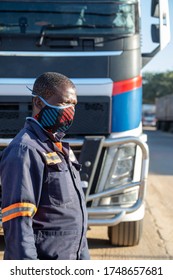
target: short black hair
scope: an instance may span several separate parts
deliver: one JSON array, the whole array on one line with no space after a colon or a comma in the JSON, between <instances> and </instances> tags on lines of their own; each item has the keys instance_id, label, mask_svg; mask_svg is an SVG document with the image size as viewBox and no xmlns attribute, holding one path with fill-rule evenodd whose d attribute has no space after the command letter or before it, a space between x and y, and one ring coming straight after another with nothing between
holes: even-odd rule
<instances>
[{"instance_id":1,"label":"short black hair","mask_svg":"<svg viewBox=\"0 0 173 280\"><path fill-rule=\"evenodd\" d=\"M76 90L76 88L72 81L69 78L62 74L55 72L46 72L37 77L37 78L34 83L33 88L33 94L39 95L45 99L47 99L53 95L55 95L59 89L65 89L68 87L70 87Z\"/></svg>"}]
</instances>

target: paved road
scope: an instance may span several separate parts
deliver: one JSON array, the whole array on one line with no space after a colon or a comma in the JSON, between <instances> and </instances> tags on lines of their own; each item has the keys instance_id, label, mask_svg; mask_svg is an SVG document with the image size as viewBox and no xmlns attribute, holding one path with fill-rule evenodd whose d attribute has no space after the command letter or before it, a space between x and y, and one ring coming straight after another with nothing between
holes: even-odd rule
<instances>
[{"instance_id":1,"label":"paved road","mask_svg":"<svg viewBox=\"0 0 173 280\"><path fill-rule=\"evenodd\" d=\"M144 220L142 240L139 245L134 247L118 248L110 246L108 239L106 227L92 227L90 231L88 231L88 236L91 258L94 259L165 259L173 259L173 134L169 133L165 133L148 128L148 129L144 131L148 136L148 141L150 152L150 163L148 183L146 207L146 212Z\"/></svg>"},{"instance_id":2,"label":"paved road","mask_svg":"<svg viewBox=\"0 0 173 280\"><path fill-rule=\"evenodd\" d=\"M146 207L146 212L144 222L142 239L139 245L134 247L118 248L120 247L112 247L109 243L107 235L107 227L92 227L88 232L89 250L90 248L91 259L136 259L173 259L173 134L169 133L165 133L151 129L147 129L145 132L148 136L148 140L150 151L150 164L148 185ZM0 258L2 258L3 250L3 243L0 241Z\"/></svg>"}]
</instances>

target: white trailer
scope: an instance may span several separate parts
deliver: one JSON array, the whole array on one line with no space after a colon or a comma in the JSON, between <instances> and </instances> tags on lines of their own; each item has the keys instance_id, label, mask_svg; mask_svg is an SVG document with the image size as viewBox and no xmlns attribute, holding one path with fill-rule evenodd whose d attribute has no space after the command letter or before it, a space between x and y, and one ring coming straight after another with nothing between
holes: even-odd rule
<instances>
[{"instance_id":1,"label":"white trailer","mask_svg":"<svg viewBox=\"0 0 173 280\"><path fill-rule=\"evenodd\" d=\"M169 131L173 132L173 94L169 95L167 95L156 99L156 113L157 125L157 129L159 129L163 131Z\"/></svg>"}]
</instances>

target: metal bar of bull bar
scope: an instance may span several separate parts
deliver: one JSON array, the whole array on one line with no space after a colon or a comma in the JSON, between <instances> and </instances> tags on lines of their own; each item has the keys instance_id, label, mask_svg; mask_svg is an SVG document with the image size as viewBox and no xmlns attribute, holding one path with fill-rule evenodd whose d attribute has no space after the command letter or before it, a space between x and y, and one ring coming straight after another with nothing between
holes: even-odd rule
<instances>
[{"instance_id":1,"label":"metal bar of bull bar","mask_svg":"<svg viewBox=\"0 0 173 280\"><path fill-rule=\"evenodd\" d=\"M97 207L87 207L88 215L89 216L88 223L90 225L103 225L112 226L117 224L122 221L123 217L127 214L131 213L139 209L143 202L144 201L147 181L148 174L149 160L149 153L147 144L139 138L130 136L132 137L125 137L117 139L109 138L111 139L104 139L99 144L104 148L108 148L113 146L118 147L125 144L133 143L139 146L142 152L142 158L141 173L140 180L136 182L132 182L118 187L105 190L93 194L89 194L89 189L87 192L86 198L86 202L112 195L117 194L123 191L139 186L139 192L137 201L133 205L129 207L117 207L119 206L105 207L101 206ZM71 147L76 146L83 146L83 141L74 139L69 140ZM98 137L94 135L93 139L95 140ZM107 218L112 215L114 217ZM100 151L100 146L99 149Z\"/></svg>"}]
</instances>

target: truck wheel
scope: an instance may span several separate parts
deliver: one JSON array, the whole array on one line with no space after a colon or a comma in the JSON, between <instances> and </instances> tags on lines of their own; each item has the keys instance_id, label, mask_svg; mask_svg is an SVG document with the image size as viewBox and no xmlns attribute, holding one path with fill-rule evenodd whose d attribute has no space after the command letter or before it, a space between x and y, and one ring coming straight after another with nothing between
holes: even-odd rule
<instances>
[{"instance_id":1,"label":"truck wheel","mask_svg":"<svg viewBox=\"0 0 173 280\"><path fill-rule=\"evenodd\" d=\"M158 120L156 123L156 127L158 131L159 130L161 129L161 124Z\"/></svg>"},{"instance_id":2,"label":"truck wheel","mask_svg":"<svg viewBox=\"0 0 173 280\"><path fill-rule=\"evenodd\" d=\"M169 123L165 121L162 121L161 126L161 130L166 132L167 131L169 130Z\"/></svg>"},{"instance_id":3,"label":"truck wheel","mask_svg":"<svg viewBox=\"0 0 173 280\"><path fill-rule=\"evenodd\" d=\"M144 220L138 220L140 221L122 222L117 225L112 227L108 227L108 235L110 242L112 245L121 246L133 246L138 245L141 238L142 233L143 221Z\"/></svg>"}]
</instances>

